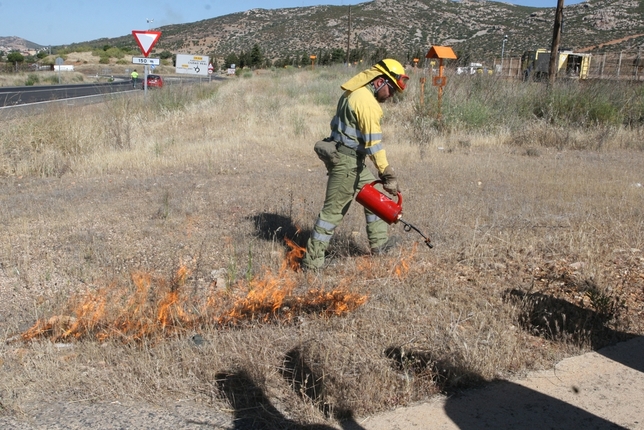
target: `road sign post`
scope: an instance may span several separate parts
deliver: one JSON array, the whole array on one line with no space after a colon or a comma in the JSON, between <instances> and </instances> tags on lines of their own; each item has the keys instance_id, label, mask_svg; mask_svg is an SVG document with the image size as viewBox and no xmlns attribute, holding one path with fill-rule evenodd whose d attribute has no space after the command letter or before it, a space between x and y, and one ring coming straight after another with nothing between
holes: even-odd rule
<instances>
[{"instance_id":1,"label":"road sign post","mask_svg":"<svg viewBox=\"0 0 644 430\"><path fill-rule=\"evenodd\" d=\"M151 58L137 57L133 57L132 59L132 63L134 64L147 65L160 65L160 59L158 58Z\"/></svg>"},{"instance_id":2,"label":"road sign post","mask_svg":"<svg viewBox=\"0 0 644 430\"><path fill-rule=\"evenodd\" d=\"M200 76L207 76L209 71L209 56L182 54L176 54L176 66L175 70L177 74L188 74Z\"/></svg>"},{"instance_id":3,"label":"road sign post","mask_svg":"<svg viewBox=\"0 0 644 430\"><path fill-rule=\"evenodd\" d=\"M61 70L61 65L65 64L64 63L64 59L60 57L57 57L55 61L55 63L58 67L58 81L59 85L61 82L61 78L60 74Z\"/></svg>"},{"instance_id":4,"label":"road sign post","mask_svg":"<svg viewBox=\"0 0 644 430\"><path fill-rule=\"evenodd\" d=\"M141 51L145 58L144 59L138 58L136 59L141 61L136 64L144 64L144 93L147 97L147 81L149 64L155 64L151 62L151 60L157 60L156 66L159 64L157 59L146 59L154 46L158 41L162 33L158 31L145 31L133 30L132 33Z\"/></svg>"},{"instance_id":5,"label":"road sign post","mask_svg":"<svg viewBox=\"0 0 644 430\"><path fill-rule=\"evenodd\" d=\"M143 31L133 30L132 33L143 55L147 58L149 54L154 46L158 41L162 33L158 31Z\"/></svg>"}]
</instances>

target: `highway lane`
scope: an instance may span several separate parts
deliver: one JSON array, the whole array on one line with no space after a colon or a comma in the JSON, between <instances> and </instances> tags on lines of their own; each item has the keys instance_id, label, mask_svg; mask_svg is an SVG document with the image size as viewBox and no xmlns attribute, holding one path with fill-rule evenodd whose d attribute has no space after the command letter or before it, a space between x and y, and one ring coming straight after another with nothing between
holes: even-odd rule
<instances>
[{"instance_id":1,"label":"highway lane","mask_svg":"<svg viewBox=\"0 0 644 430\"><path fill-rule=\"evenodd\" d=\"M108 94L134 90L131 82L127 77L119 78L110 83L80 84L74 84L38 86L4 87L0 87L0 108L67 99ZM199 82L207 82L208 78L190 77L164 77L165 85L174 85L180 83L184 83L189 84ZM213 77L212 80L224 80L220 77ZM140 90L140 82L136 89Z\"/></svg>"},{"instance_id":2,"label":"highway lane","mask_svg":"<svg viewBox=\"0 0 644 430\"><path fill-rule=\"evenodd\" d=\"M0 107L13 106L32 103L88 96L115 93L129 90L133 90L131 82L127 81L116 81L109 83L85 84L75 84L36 86L8 87L0 87Z\"/></svg>"}]
</instances>

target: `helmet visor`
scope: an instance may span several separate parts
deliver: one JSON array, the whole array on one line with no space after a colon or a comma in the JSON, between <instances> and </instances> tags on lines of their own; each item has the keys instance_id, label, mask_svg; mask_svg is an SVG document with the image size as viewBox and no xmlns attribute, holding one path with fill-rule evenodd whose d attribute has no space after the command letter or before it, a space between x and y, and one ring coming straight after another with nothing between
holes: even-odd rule
<instances>
[{"instance_id":1,"label":"helmet visor","mask_svg":"<svg viewBox=\"0 0 644 430\"><path fill-rule=\"evenodd\" d=\"M392 76L396 79L396 83L400 90L401 91L405 90L406 88L407 83L409 79L409 76L402 74L398 75L392 73Z\"/></svg>"}]
</instances>

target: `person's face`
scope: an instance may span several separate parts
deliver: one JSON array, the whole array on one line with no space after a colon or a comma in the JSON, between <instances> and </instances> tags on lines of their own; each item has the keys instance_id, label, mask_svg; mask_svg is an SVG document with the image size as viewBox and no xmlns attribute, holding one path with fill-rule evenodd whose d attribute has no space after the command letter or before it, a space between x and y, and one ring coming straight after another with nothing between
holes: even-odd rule
<instances>
[{"instance_id":1,"label":"person's face","mask_svg":"<svg viewBox=\"0 0 644 430\"><path fill-rule=\"evenodd\" d=\"M388 99L394 96L397 91L395 85L385 78L381 77L376 83L376 88L380 88L376 94L376 98L379 103L384 103Z\"/></svg>"}]
</instances>

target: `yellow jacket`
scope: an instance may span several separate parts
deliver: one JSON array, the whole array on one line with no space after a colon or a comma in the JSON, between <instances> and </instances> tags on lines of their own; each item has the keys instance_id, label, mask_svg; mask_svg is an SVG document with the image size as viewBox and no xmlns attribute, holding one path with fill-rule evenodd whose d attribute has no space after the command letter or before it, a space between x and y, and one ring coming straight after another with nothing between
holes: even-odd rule
<instances>
[{"instance_id":1,"label":"yellow jacket","mask_svg":"<svg viewBox=\"0 0 644 430\"><path fill-rule=\"evenodd\" d=\"M375 75L366 71L353 78L342 86L346 91L340 99L337 106L336 114L331 122L331 138L335 141L353 149L361 154L368 155L381 174L388 165L386 154L382 144L382 137L381 122L383 115L382 109L375 97L373 86L367 83L382 73L378 71ZM367 79L370 80L356 88L354 84L358 84Z\"/></svg>"}]
</instances>

